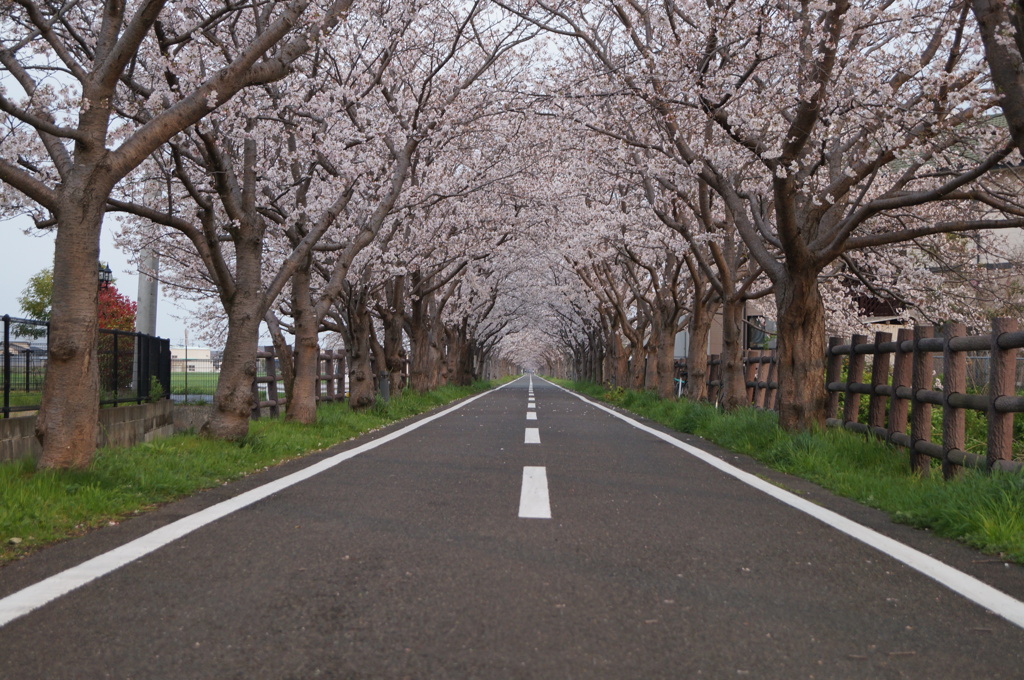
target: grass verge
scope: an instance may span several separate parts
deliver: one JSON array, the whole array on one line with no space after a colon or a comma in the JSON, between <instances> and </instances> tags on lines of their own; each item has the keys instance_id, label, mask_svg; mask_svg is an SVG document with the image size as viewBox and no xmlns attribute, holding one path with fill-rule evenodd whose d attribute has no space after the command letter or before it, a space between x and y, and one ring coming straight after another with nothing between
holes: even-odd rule
<instances>
[{"instance_id":1,"label":"grass verge","mask_svg":"<svg viewBox=\"0 0 1024 680\"><path fill-rule=\"evenodd\" d=\"M581 394L616 405L681 432L697 435L725 448L750 456L777 470L802 477L836 493L889 513L895 521L931 530L940 535L958 540L979 549L1024 564L1024 474L988 474L968 469L958 480L945 482L936 467L927 479L911 475L905 451L845 430L832 429L817 432L792 434L778 428L776 413L746 409L728 415L709 404L663 400L652 394L604 388L593 383L554 381Z\"/></svg>"},{"instance_id":2,"label":"grass verge","mask_svg":"<svg viewBox=\"0 0 1024 680\"><path fill-rule=\"evenodd\" d=\"M204 438L193 434L184 434L128 448L101 448L90 468L83 471L36 471L32 460L0 464L0 565L17 558L31 550L140 513L155 506L218 485L293 458L325 448L393 422L489 389L498 382L481 381L465 387L446 386L425 394L406 392L394 399L361 412L354 412L344 403L322 404L316 425L306 426L281 420L262 419L251 423L249 434L243 441L234 443Z\"/></svg>"}]
</instances>

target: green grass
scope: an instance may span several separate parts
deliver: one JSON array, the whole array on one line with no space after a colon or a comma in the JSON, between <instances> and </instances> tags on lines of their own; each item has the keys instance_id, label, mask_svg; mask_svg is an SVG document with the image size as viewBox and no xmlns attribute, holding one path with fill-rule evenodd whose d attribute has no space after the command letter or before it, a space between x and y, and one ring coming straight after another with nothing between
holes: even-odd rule
<instances>
[{"instance_id":1,"label":"green grass","mask_svg":"<svg viewBox=\"0 0 1024 680\"><path fill-rule=\"evenodd\" d=\"M805 478L834 492L889 513L893 519L965 543L986 552L1024 564L1024 474L991 474L967 469L958 480L943 481L935 461L931 476L922 479L910 473L907 452L841 429L795 434L785 432L778 427L776 413L746 409L726 415L708 403L662 400L651 394L607 389L593 383L556 381L582 394L614 404L679 431L694 434L729 449L750 456L779 471Z\"/></svg>"},{"instance_id":2,"label":"green grass","mask_svg":"<svg viewBox=\"0 0 1024 680\"><path fill-rule=\"evenodd\" d=\"M385 404L381 403L359 413L340 403L323 404L318 411L318 423L308 426L268 418L251 422L249 435L242 442L232 443L186 434L132 447L100 449L90 469L82 471L36 471L33 461L0 464L0 565L37 548L138 513L205 488L213 487L309 452L325 448L387 424L493 387L494 382L479 382L467 387L447 386L426 394L407 392ZM22 539L12 545L11 538Z\"/></svg>"},{"instance_id":3,"label":"green grass","mask_svg":"<svg viewBox=\"0 0 1024 680\"><path fill-rule=\"evenodd\" d=\"M214 395L218 383L219 373L213 372L180 372L171 372L171 383L170 390L172 394L188 394L192 395L201 394Z\"/></svg>"},{"instance_id":4,"label":"green grass","mask_svg":"<svg viewBox=\"0 0 1024 680\"><path fill-rule=\"evenodd\" d=\"M41 402L42 394L40 391L28 392L17 392L12 390L9 394L9 403L11 407L22 406L38 406Z\"/></svg>"},{"instance_id":5,"label":"green grass","mask_svg":"<svg viewBox=\"0 0 1024 680\"><path fill-rule=\"evenodd\" d=\"M964 451L984 456L988 448L987 413L970 409L964 409L965 419L965 440ZM1024 416L1018 416L1014 418L1012 447L1016 460L1024 460ZM943 419L943 410L941 406L931 405L932 439L941 439ZM862 395L859 402L858 423L868 423L869 397ZM845 393L839 393L839 407L838 414L842 417L845 401ZM968 394L985 394L984 388L979 391L978 386L968 385ZM846 371L848 367L844 364L840 381L847 381ZM908 423L914 408L908 405ZM1017 390L1017 396L1024 396L1024 390Z\"/></svg>"}]
</instances>

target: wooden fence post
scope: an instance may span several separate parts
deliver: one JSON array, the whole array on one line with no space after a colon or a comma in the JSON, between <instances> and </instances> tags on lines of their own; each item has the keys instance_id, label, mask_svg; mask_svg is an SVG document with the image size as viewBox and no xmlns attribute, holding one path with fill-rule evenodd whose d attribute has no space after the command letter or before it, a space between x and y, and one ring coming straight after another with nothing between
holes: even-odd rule
<instances>
[{"instance_id":1,"label":"wooden fence post","mask_svg":"<svg viewBox=\"0 0 1024 680\"><path fill-rule=\"evenodd\" d=\"M859 411L861 400L861 393L853 391L852 386L856 383L863 383L866 355L856 352L856 346L867 343L867 336L855 333L851 338L849 363L844 402L844 412L843 417L844 423L857 423L859 418Z\"/></svg>"},{"instance_id":2,"label":"wooden fence post","mask_svg":"<svg viewBox=\"0 0 1024 680\"><path fill-rule=\"evenodd\" d=\"M340 350L336 366L337 370L337 377L339 381L339 391L343 400L349 397L349 388L347 383L348 375L347 364L348 362L346 350Z\"/></svg>"},{"instance_id":3,"label":"wooden fence post","mask_svg":"<svg viewBox=\"0 0 1024 680\"><path fill-rule=\"evenodd\" d=\"M986 468L990 470L1001 460L1012 460L1013 429L1014 417L1013 412L1003 413L996 410L995 404L998 397L1006 395L1012 396L1016 394L1015 386L1017 349L1006 350L999 347L999 336L1008 333L1016 332L1018 328L1018 321L1007 318L995 318L992 323L989 380L989 399Z\"/></svg>"},{"instance_id":4,"label":"wooden fence post","mask_svg":"<svg viewBox=\"0 0 1024 680\"><path fill-rule=\"evenodd\" d=\"M758 358L757 369L755 373L755 377L754 406L759 409L763 409L765 405L767 390L766 384L768 371L765 360L770 356L768 350L760 350Z\"/></svg>"},{"instance_id":5,"label":"wooden fence post","mask_svg":"<svg viewBox=\"0 0 1024 680\"><path fill-rule=\"evenodd\" d=\"M753 405L755 400L756 388L756 381L759 364L757 362L761 354L759 350L747 350L744 362L744 380L746 388L746 401L747 405Z\"/></svg>"},{"instance_id":6,"label":"wooden fence post","mask_svg":"<svg viewBox=\"0 0 1024 680\"><path fill-rule=\"evenodd\" d=\"M717 404L720 390L720 355L714 354L709 356L707 375L707 382L708 386L707 393L707 400L713 404Z\"/></svg>"},{"instance_id":7,"label":"wooden fence post","mask_svg":"<svg viewBox=\"0 0 1024 680\"><path fill-rule=\"evenodd\" d=\"M839 382L841 376L842 362L842 355L834 354L834 348L841 344L841 339L833 336L829 338L828 343L826 380L826 389L832 383ZM839 401L839 395L837 391L827 390L826 413L826 419L834 419L838 417Z\"/></svg>"},{"instance_id":8,"label":"wooden fence post","mask_svg":"<svg viewBox=\"0 0 1024 680\"><path fill-rule=\"evenodd\" d=\"M323 355L323 371L322 376L325 380L326 384L326 388L324 398L328 401L336 401L335 375L335 350L328 350ZM320 384L318 381L318 398L320 395Z\"/></svg>"},{"instance_id":9,"label":"wooden fence post","mask_svg":"<svg viewBox=\"0 0 1024 680\"><path fill-rule=\"evenodd\" d=\"M927 455L916 451L916 445L919 441L930 442L932 430L931 415L931 405L918 399L918 391L931 389L934 383L932 352L920 350L919 345L920 340L934 337L934 328L930 326L915 326L914 331L913 346L911 436L911 444L909 454L911 471L926 477L930 471L930 463Z\"/></svg>"},{"instance_id":10,"label":"wooden fence post","mask_svg":"<svg viewBox=\"0 0 1024 680\"><path fill-rule=\"evenodd\" d=\"M263 347L270 356L265 359L268 382L268 400L271 402L270 407L270 416L273 418L278 418L280 414L279 405L279 394L277 380L276 359L275 349L272 345Z\"/></svg>"},{"instance_id":11,"label":"wooden fence post","mask_svg":"<svg viewBox=\"0 0 1024 680\"><path fill-rule=\"evenodd\" d=\"M771 350L767 382L768 386L766 401L766 407L771 410L778 410L777 396L778 392L776 384L778 379L778 371L777 350Z\"/></svg>"},{"instance_id":12,"label":"wooden fence post","mask_svg":"<svg viewBox=\"0 0 1024 680\"><path fill-rule=\"evenodd\" d=\"M965 409L952 406L949 399L953 394L966 394L966 354L962 351L954 351L950 345L952 339L966 335L965 324L949 322L943 327L943 449L942 470L944 478L951 479L962 473L962 466L949 461L949 452L954 450L963 451L965 444Z\"/></svg>"},{"instance_id":13,"label":"wooden fence post","mask_svg":"<svg viewBox=\"0 0 1024 680\"><path fill-rule=\"evenodd\" d=\"M253 404L250 416L251 420L257 420L261 418L260 393L258 385L259 372L258 368L260 359L258 355L255 360L256 370L256 374L253 379L252 386L252 400Z\"/></svg>"},{"instance_id":14,"label":"wooden fence post","mask_svg":"<svg viewBox=\"0 0 1024 680\"><path fill-rule=\"evenodd\" d=\"M889 381L890 353L886 352L881 352L879 348L882 344L891 342L892 334L884 332L876 332L874 340L875 348L871 378L872 392L869 399L868 428L877 435L879 430L884 429L887 403L886 396L876 392L878 386L888 385Z\"/></svg>"},{"instance_id":15,"label":"wooden fence post","mask_svg":"<svg viewBox=\"0 0 1024 680\"><path fill-rule=\"evenodd\" d=\"M907 426L909 410L909 401L899 395L900 388L909 388L911 384L911 365L913 354L913 348L906 352L903 348L904 343L913 343L913 332L908 329L900 329L897 334L897 346L894 358L892 381L892 397L889 409L889 419L887 428L889 433L888 439L889 443L895 443L892 435L901 434L907 434Z\"/></svg>"}]
</instances>

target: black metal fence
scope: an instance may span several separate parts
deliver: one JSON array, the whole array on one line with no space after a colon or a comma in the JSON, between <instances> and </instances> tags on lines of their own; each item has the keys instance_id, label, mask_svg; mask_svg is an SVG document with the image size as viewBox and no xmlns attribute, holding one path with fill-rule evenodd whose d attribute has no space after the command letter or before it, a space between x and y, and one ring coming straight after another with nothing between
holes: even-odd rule
<instances>
[{"instance_id":1,"label":"black metal fence","mask_svg":"<svg viewBox=\"0 0 1024 680\"><path fill-rule=\"evenodd\" d=\"M171 381L170 346L168 340L139 333L100 328L98 344L98 362L100 373L100 404L107 405L142 402L167 397L170 392ZM0 409L3 418L9 418L12 413L37 411L41 400L43 382L46 372L48 354L47 350L48 322L18 318L3 315L2 371L0 378L2 385L2 403Z\"/></svg>"},{"instance_id":2,"label":"black metal fence","mask_svg":"<svg viewBox=\"0 0 1024 680\"><path fill-rule=\"evenodd\" d=\"M219 355L215 358L209 350L186 347L171 349L170 372L171 399L177 403L207 403L212 402L217 388L221 363Z\"/></svg>"}]
</instances>

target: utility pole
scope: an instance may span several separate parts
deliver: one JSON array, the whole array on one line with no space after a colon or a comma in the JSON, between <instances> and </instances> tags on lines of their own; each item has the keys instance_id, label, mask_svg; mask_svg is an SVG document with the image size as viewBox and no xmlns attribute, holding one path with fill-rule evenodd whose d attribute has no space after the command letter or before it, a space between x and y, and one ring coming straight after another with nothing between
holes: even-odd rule
<instances>
[{"instance_id":1,"label":"utility pole","mask_svg":"<svg viewBox=\"0 0 1024 680\"><path fill-rule=\"evenodd\" d=\"M156 336L156 325L158 294L158 278L159 259L157 253L152 249L148 247L141 253L141 263L139 274L136 320L136 328L138 332L152 336Z\"/></svg>"}]
</instances>

